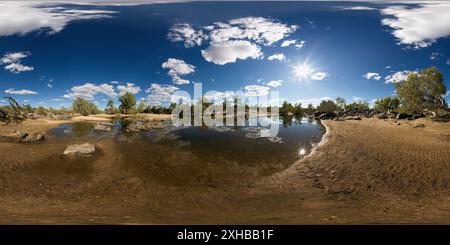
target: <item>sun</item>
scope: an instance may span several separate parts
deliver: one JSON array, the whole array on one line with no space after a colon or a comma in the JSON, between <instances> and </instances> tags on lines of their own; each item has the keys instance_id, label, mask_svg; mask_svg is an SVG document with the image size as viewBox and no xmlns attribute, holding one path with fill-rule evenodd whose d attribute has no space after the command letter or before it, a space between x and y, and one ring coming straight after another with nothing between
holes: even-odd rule
<instances>
[{"instance_id":1,"label":"sun","mask_svg":"<svg viewBox=\"0 0 450 245\"><path fill-rule=\"evenodd\" d=\"M310 65L309 65L306 63L302 64L301 64L294 66L293 65L293 70L294 76L298 79L302 80L304 79L308 79L313 72L313 70Z\"/></svg>"}]
</instances>

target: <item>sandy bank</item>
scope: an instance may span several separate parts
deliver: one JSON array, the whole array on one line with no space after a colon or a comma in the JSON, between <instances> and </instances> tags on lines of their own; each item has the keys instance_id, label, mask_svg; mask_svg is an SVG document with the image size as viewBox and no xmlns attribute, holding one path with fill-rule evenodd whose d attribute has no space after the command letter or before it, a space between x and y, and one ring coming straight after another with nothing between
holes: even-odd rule
<instances>
[{"instance_id":1,"label":"sandy bank","mask_svg":"<svg viewBox=\"0 0 450 245\"><path fill-rule=\"evenodd\" d=\"M312 181L313 185L324 190L329 194L342 194L361 195L373 193L383 193L412 194L444 192L448 191L450 180L450 123L439 123L426 119L421 119L413 121L401 120L397 122L393 120L365 119L361 121L336 121L326 120L322 122L327 128L327 133L318 147L307 157L298 161L288 169L270 179L269 183L275 182L278 188L292 190L299 186L303 186L305 181ZM424 124L425 128L415 128L420 124Z\"/></svg>"}]
</instances>

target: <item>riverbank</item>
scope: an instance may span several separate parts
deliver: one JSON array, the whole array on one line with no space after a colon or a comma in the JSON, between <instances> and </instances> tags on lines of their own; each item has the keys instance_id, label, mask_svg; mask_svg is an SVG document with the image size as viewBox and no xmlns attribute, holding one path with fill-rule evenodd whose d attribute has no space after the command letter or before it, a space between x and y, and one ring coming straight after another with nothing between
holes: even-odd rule
<instances>
[{"instance_id":1,"label":"riverbank","mask_svg":"<svg viewBox=\"0 0 450 245\"><path fill-rule=\"evenodd\" d=\"M450 195L448 183L450 183L450 123L435 123L425 118L413 121L399 120L364 119L360 121L338 121L326 120L322 122L327 129L322 140L311 154L299 160L285 170L252 183L243 181L243 177L253 172L248 167L220 164L220 158L213 165L199 166L193 155L181 150L176 151L154 144L119 143L110 137L91 138L98 151L90 158L64 157L62 153L68 144L84 143L84 139L52 138L42 144L26 144L0 143L0 169L0 223L202 223L356 223L448 223L450 219ZM24 122L23 128L44 130L68 121L36 121ZM191 159L191 164L181 165L170 159L179 159L177 155ZM227 167L240 169L241 175L227 175ZM147 158L141 153L151 151L151 158ZM128 159L130 152L134 159Z\"/></svg>"}]
</instances>

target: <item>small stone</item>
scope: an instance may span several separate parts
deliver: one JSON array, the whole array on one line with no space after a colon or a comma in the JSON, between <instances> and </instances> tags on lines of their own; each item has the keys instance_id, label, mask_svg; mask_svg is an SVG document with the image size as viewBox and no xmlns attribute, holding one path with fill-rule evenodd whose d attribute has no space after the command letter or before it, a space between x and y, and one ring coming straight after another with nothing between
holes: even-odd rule
<instances>
[{"instance_id":1,"label":"small stone","mask_svg":"<svg viewBox=\"0 0 450 245\"><path fill-rule=\"evenodd\" d=\"M416 128L423 128L426 126L423 124L418 124L412 127Z\"/></svg>"},{"instance_id":2,"label":"small stone","mask_svg":"<svg viewBox=\"0 0 450 245\"><path fill-rule=\"evenodd\" d=\"M88 143L84 143L84 144L71 145L66 148L64 152L65 155L74 154L90 154L95 152L95 146L92 144Z\"/></svg>"}]
</instances>

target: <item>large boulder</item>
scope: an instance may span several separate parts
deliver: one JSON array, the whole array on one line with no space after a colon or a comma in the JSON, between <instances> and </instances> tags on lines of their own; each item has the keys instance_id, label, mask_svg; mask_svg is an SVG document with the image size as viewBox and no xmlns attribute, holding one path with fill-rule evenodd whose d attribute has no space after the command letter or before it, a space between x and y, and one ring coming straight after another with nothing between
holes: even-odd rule
<instances>
[{"instance_id":1,"label":"large boulder","mask_svg":"<svg viewBox=\"0 0 450 245\"><path fill-rule=\"evenodd\" d=\"M325 120L326 119L332 119L336 117L336 114L333 112L325 112L327 113L323 113L318 116L317 119Z\"/></svg>"},{"instance_id":2,"label":"large boulder","mask_svg":"<svg viewBox=\"0 0 450 245\"><path fill-rule=\"evenodd\" d=\"M412 116L406 113L405 113L401 112L403 113L398 113L396 117L397 120L406 119L408 119L412 117Z\"/></svg>"},{"instance_id":3,"label":"large boulder","mask_svg":"<svg viewBox=\"0 0 450 245\"><path fill-rule=\"evenodd\" d=\"M359 116L347 116L343 119L348 120L361 120L361 117Z\"/></svg>"},{"instance_id":4,"label":"large boulder","mask_svg":"<svg viewBox=\"0 0 450 245\"><path fill-rule=\"evenodd\" d=\"M78 154L91 154L95 152L95 147L93 144L87 143L83 143L85 144L79 144L71 145L66 148L64 152L65 155Z\"/></svg>"},{"instance_id":5,"label":"large boulder","mask_svg":"<svg viewBox=\"0 0 450 245\"><path fill-rule=\"evenodd\" d=\"M101 131L111 131L112 129L111 127L103 124L97 123L99 124L95 124L94 129L94 130Z\"/></svg>"},{"instance_id":6,"label":"large boulder","mask_svg":"<svg viewBox=\"0 0 450 245\"><path fill-rule=\"evenodd\" d=\"M24 138L20 140L23 142L36 142L41 141L45 139L45 134L43 133L38 133L36 134L26 134L28 135Z\"/></svg>"}]
</instances>

